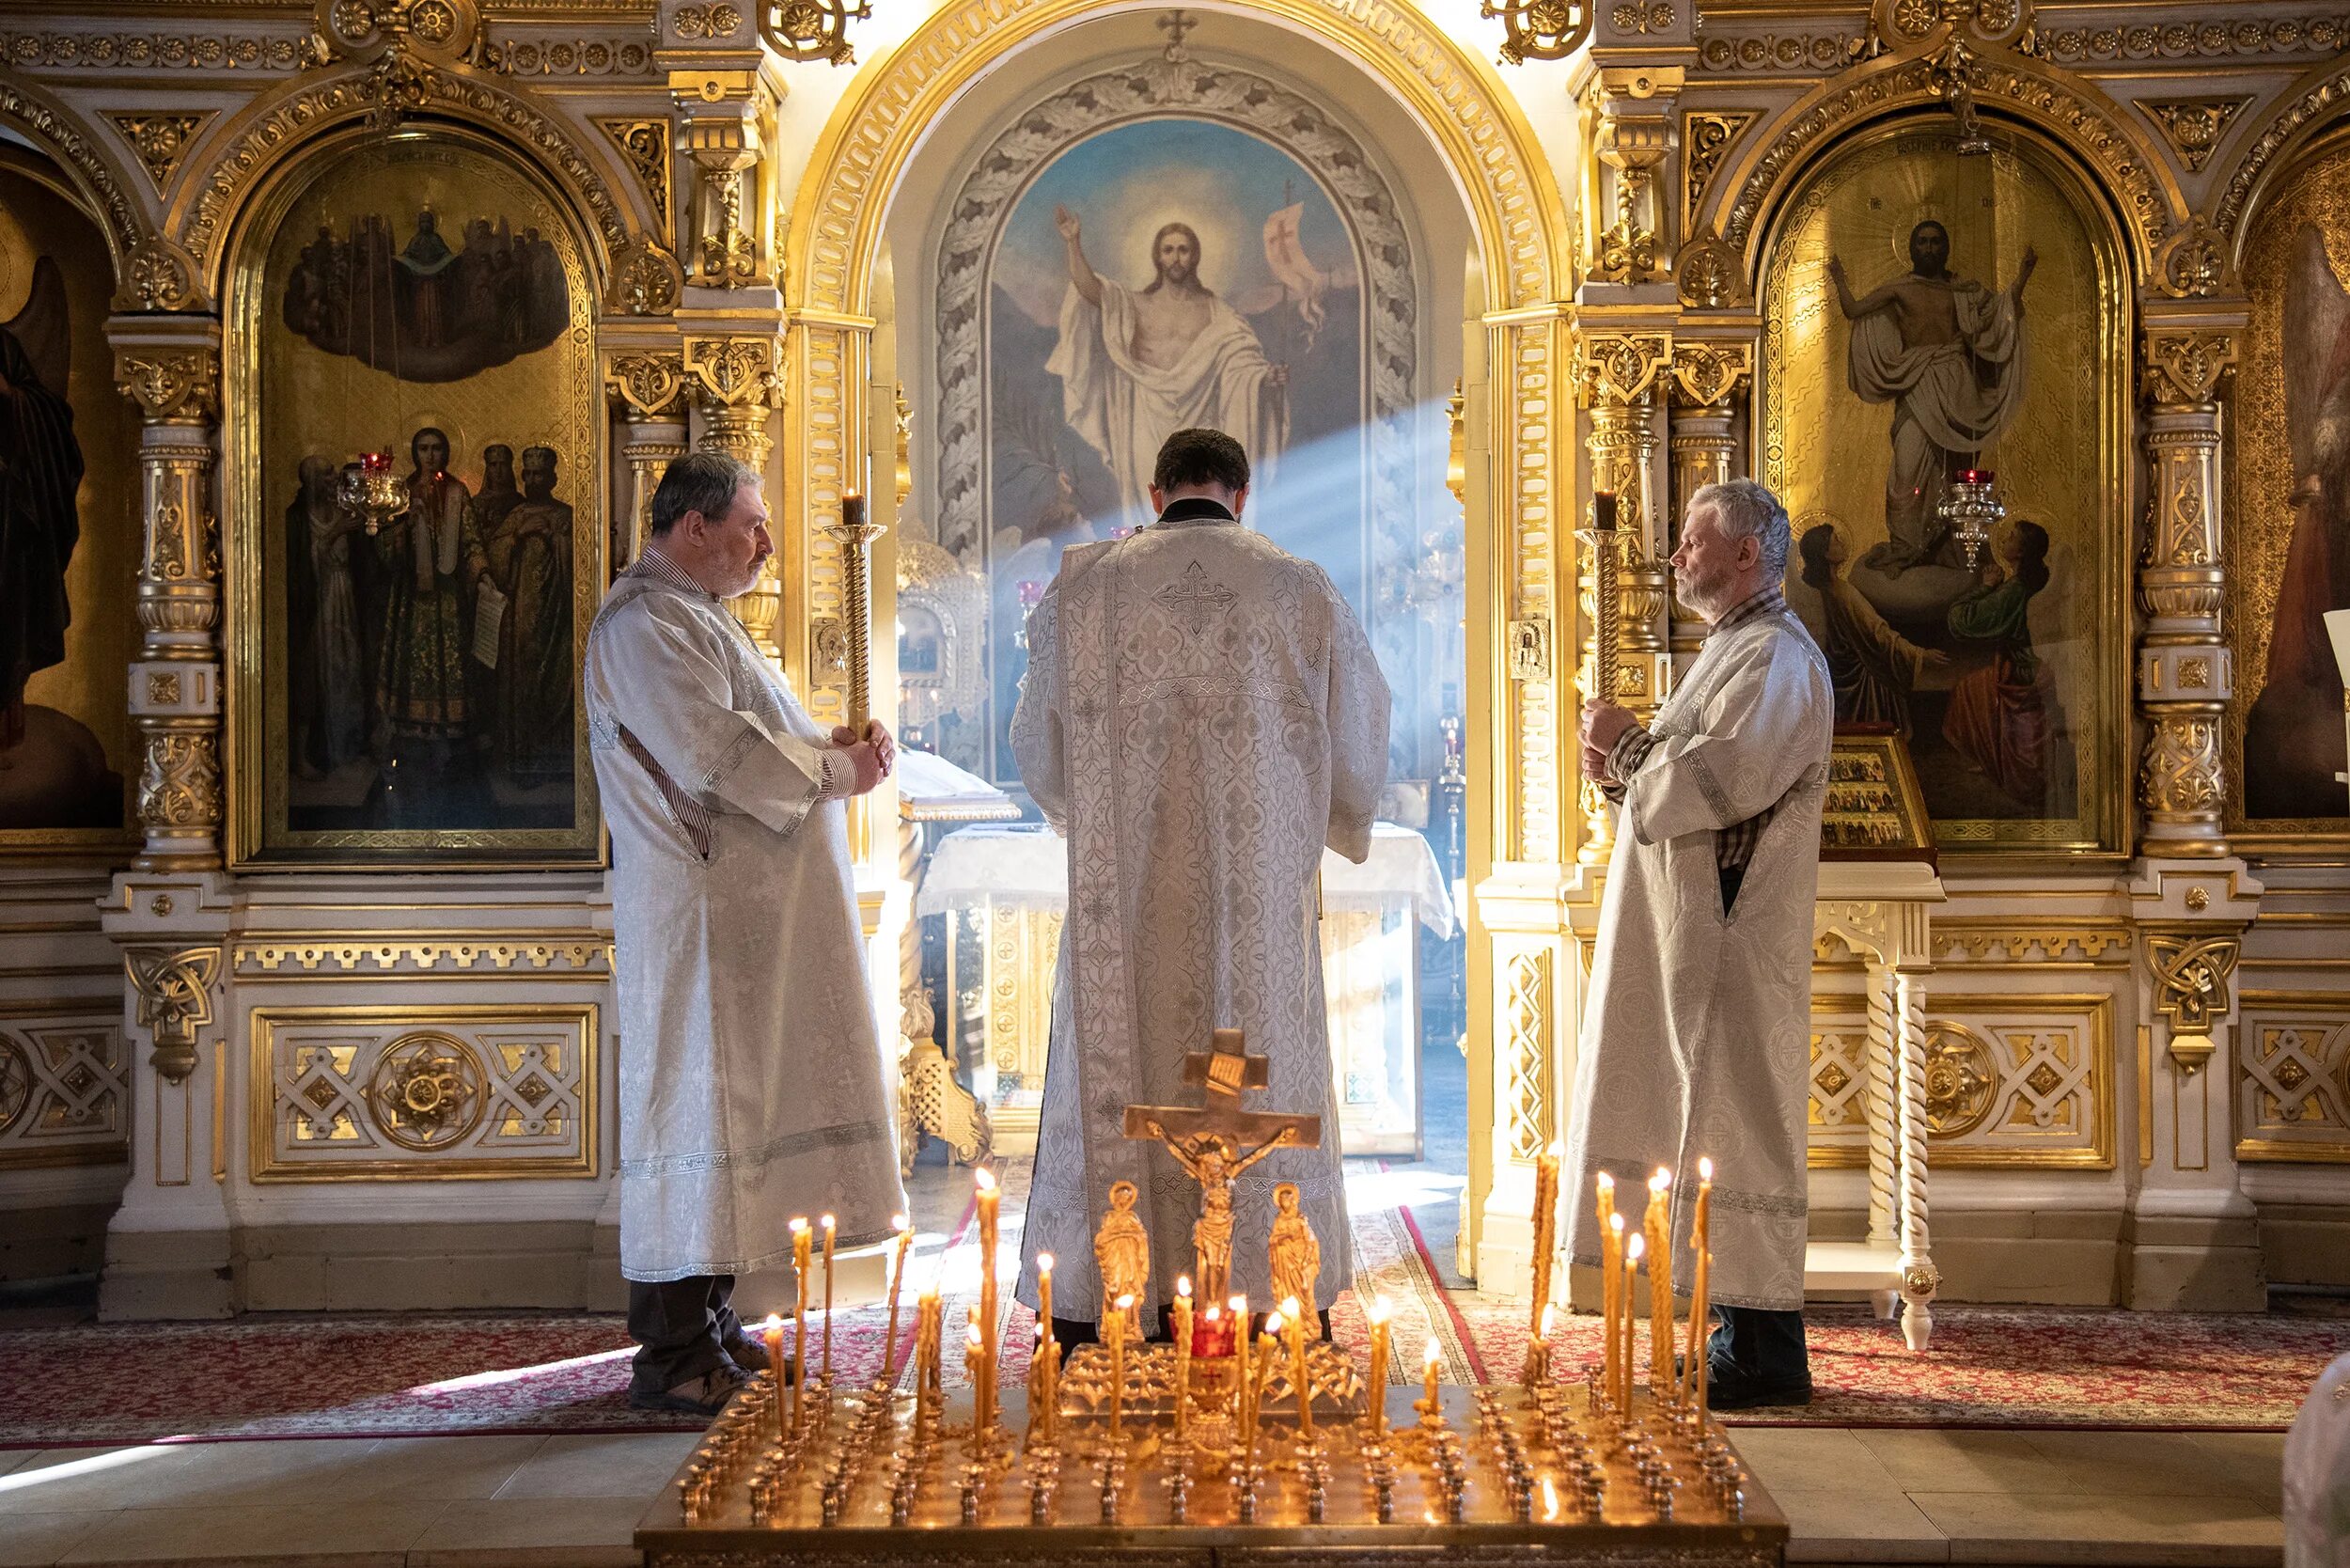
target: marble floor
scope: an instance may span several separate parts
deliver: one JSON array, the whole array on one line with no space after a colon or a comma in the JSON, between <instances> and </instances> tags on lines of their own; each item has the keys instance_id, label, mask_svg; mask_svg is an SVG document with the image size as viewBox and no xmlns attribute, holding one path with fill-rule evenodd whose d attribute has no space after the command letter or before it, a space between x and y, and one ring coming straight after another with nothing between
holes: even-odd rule
<instances>
[{"instance_id":1,"label":"marble floor","mask_svg":"<svg viewBox=\"0 0 2350 1568\"><path fill-rule=\"evenodd\" d=\"M167 1447L0 1451L0 1564L252 1563L289 1568L588 1568L636 1562L629 1544L634 1523L694 1445L691 1434L233 1442ZM1794 1524L1793 1562L2268 1566L2281 1560L2279 1500L2282 1435L1747 1429L1736 1435L1738 1448Z\"/></svg>"}]
</instances>

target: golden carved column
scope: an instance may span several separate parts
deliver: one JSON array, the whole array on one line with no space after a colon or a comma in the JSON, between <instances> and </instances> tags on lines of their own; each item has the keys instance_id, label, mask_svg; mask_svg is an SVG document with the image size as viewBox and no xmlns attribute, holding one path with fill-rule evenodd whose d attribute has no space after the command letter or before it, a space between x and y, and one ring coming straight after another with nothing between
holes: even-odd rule
<instances>
[{"instance_id":1,"label":"golden carved column","mask_svg":"<svg viewBox=\"0 0 2350 1568\"><path fill-rule=\"evenodd\" d=\"M1659 172L1672 147L1678 97L1685 74L1682 66L1644 66L1603 69L1598 75L1594 152L1613 176L1593 181L1591 226L1606 212L1615 221L1590 235L1590 276L1596 281L1637 284L1663 278L1660 256L1670 256L1673 245Z\"/></svg>"},{"instance_id":2,"label":"golden carved column","mask_svg":"<svg viewBox=\"0 0 2350 1568\"><path fill-rule=\"evenodd\" d=\"M113 332L118 386L141 408L143 547L135 604L143 635L139 660L130 667L130 709L145 744L138 808L147 841L136 864L146 870L202 869L220 865L224 804L220 758L220 562L212 496L217 438L219 364L217 324L209 320L164 328L123 322Z\"/></svg>"},{"instance_id":3,"label":"golden carved column","mask_svg":"<svg viewBox=\"0 0 2350 1568\"><path fill-rule=\"evenodd\" d=\"M1582 336L1576 383L1590 419L1588 447L1592 491L1616 494L1624 564L1619 586L1617 691L1609 695L1645 722L1653 713L1669 683L1664 530L1654 480L1663 383L1670 366L1671 339L1661 334L1591 332ZM1575 718L1583 698L1593 694L1598 618L1590 560L1578 564L1578 588L1584 612ZM1597 788L1585 780L1580 791L1587 832L1578 855L1584 864L1605 864L1612 848L1612 813Z\"/></svg>"},{"instance_id":4,"label":"golden carved column","mask_svg":"<svg viewBox=\"0 0 2350 1568\"><path fill-rule=\"evenodd\" d=\"M769 416L783 403L777 339L765 335L706 337L688 335L682 360L705 423L698 445L704 449L728 453L764 475L774 445ZM775 568L779 556L772 557L758 585L736 603L736 610L756 644L771 658L781 658L776 628L781 609L781 590Z\"/></svg>"},{"instance_id":5,"label":"golden carved column","mask_svg":"<svg viewBox=\"0 0 2350 1568\"><path fill-rule=\"evenodd\" d=\"M606 386L621 415L620 456L628 467L624 492L615 509L613 559L615 571L634 563L649 535L651 500L666 464L688 450L685 401L686 384L682 353L655 352L615 353L606 368Z\"/></svg>"},{"instance_id":6,"label":"golden carved column","mask_svg":"<svg viewBox=\"0 0 2350 1568\"><path fill-rule=\"evenodd\" d=\"M2145 378L2150 403L2144 442L2153 475L2150 525L2139 574L2139 591L2149 616L2138 665L2139 702L2151 730L2139 771L2140 798L2146 813L2138 852L2149 858L2225 856L2229 852L2220 823L2225 795L2219 728L2233 684L2230 652L2222 632L2221 416L2216 389L2233 361L2239 321L2206 317L2174 325L2150 322L2145 334Z\"/></svg>"},{"instance_id":7,"label":"golden carved column","mask_svg":"<svg viewBox=\"0 0 2350 1568\"><path fill-rule=\"evenodd\" d=\"M1751 381L1754 349L1750 341L1676 340L1673 345L1669 449L1672 482L1671 512L1665 537L1670 541L1691 497L1702 487L1736 477L1735 395ZM1694 657L1705 635L1705 622L1674 600L1670 602L1669 647L1678 666Z\"/></svg>"},{"instance_id":8,"label":"golden carved column","mask_svg":"<svg viewBox=\"0 0 2350 1568\"><path fill-rule=\"evenodd\" d=\"M772 117L773 103L760 83L756 39L748 39L742 7L685 7L668 20L673 27L690 14L731 18L733 40L706 32L692 37L693 48L662 50L680 128L679 142L697 174L687 210L692 234L690 282L703 288L744 290L773 284L774 272L759 220L757 168L762 141L762 122Z\"/></svg>"}]
</instances>

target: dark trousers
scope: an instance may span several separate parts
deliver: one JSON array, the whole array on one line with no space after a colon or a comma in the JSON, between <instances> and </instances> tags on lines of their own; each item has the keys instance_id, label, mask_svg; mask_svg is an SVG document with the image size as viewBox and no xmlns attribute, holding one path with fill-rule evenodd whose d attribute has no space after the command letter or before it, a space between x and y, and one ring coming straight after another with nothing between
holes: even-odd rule
<instances>
[{"instance_id":1,"label":"dark trousers","mask_svg":"<svg viewBox=\"0 0 2350 1568\"><path fill-rule=\"evenodd\" d=\"M1717 1305L1712 1309L1717 1320L1709 1338L1709 1357L1718 1373L1726 1361L1740 1379L1772 1387L1810 1387L1810 1378L1801 1310L1772 1310Z\"/></svg>"},{"instance_id":2,"label":"dark trousers","mask_svg":"<svg viewBox=\"0 0 2350 1568\"><path fill-rule=\"evenodd\" d=\"M1052 1337L1065 1353L1080 1346L1100 1342L1098 1323L1093 1320L1072 1320L1056 1316L1053 1321ZM1170 1303L1160 1308L1157 1332L1144 1336L1149 1342L1173 1343L1172 1307ZM1325 1310L1318 1313L1319 1338L1326 1342L1331 1337L1329 1313ZM1251 1313L1251 1336L1261 1331L1265 1313Z\"/></svg>"},{"instance_id":3,"label":"dark trousers","mask_svg":"<svg viewBox=\"0 0 2350 1568\"><path fill-rule=\"evenodd\" d=\"M726 1358L727 1347L743 1341L744 1327L729 1304L736 1278L731 1275L692 1277L666 1282L629 1281L628 1328L639 1346L632 1364L632 1392L663 1392L715 1370Z\"/></svg>"}]
</instances>

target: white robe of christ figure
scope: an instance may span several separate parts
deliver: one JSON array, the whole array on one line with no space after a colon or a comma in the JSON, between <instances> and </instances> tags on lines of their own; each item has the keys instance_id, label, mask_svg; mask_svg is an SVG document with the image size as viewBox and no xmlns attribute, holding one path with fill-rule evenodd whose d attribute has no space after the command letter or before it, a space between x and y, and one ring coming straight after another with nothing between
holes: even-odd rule
<instances>
[{"instance_id":1,"label":"white robe of christ figure","mask_svg":"<svg viewBox=\"0 0 2350 1568\"><path fill-rule=\"evenodd\" d=\"M1270 1064L1261 1109L1322 1118L1322 1147L1275 1149L1233 1184L1230 1288L1266 1308L1276 1188L1289 1182L1325 1249L1316 1305L1326 1308L1351 1277L1318 935L1317 875L1324 845L1359 863L1366 856L1386 767L1390 695L1360 625L1324 572L1243 527L1215 501L1184 498L1131 539L1073 547L1029 624L1031 662L1011 732L1024 783L1070 847L1071 901L1056 980L1036 1173L1025 1228L1022 1298L1033 1306L1036 1255L1057 1255L1056 1314L1070 1320L1099 1316L1099 1280L1085 1265L1114 1182L1135 1183L1152 1253L1146 1302L1168 1302L1179 1276L1192 1274L1200 1186L1162 1149L1123 1136L1126 1105L1195 1104L1183 1066L1218 1027L1236 1027Z\"/></svg>"},{"instance_id":2,"label":"white robe of christ figure","mask_svg":"<svg viewBox=\"0 0 2350 1568\"><path fill-rule=\"evenodd\" d=\"M1119 487L1121 506L1135 523L1154 515L1147 495L1160 445L1177 430L1198 427L1224 431L1255 455L1261 479L1270 475L1288 438L1288 367L1270 363L1255 332L1237 311L1199 281L1200 243L1189 226L1168 223L1153 238L1154 282L1135 290L1099 275L1084 256L1079 218L1063 206L1055 214L1066 245L1071 285L1060 312L1058 342L1045 368L1061 379L1064 416L1071 428L1099 454Z\"/></svg>"}]
</instances>

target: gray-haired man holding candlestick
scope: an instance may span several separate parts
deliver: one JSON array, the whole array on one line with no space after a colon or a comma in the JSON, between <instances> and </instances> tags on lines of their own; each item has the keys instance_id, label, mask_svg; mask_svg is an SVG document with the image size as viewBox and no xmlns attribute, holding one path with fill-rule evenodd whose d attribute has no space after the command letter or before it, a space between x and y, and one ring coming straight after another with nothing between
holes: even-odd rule
<instances>
[{"instance_id":1,"label":"gray-haired man holding candlestick","mask_svg":"<svg viewBox=\"0 0 2350 1568\"><path fill-rule=\"evenodd\" d=\"M589 635L583 685L597 777L613 843L612 885L620 1010L621 1268L631 1284L632 1404L713 1415L767 1356L728 1306L735 1276L790 1257L791 1216L833 1213L841 1247L882 1242L905 1203L899 1178L890 1078L875 1034L842 801L871 790L890 770L895 747L883 726L827 731L811 718L724 604L751 588L772 549L757 473L731 458L703 451L671 463L653 496L649 543L609 593Z\"/></svg>"},{"instance_id":2,"label":"gray-haired man holding candlestick","mask_svg":"<svg viewBox=\"0 0 2350 1568\"><path fill-rule=\"evenodd\" d=\"M1679 598L1713 625L1701 652L1646 729L1614 702L1587 701L1582 725L1584 771L1622 807L1583 1019L1569 1152L1568 1250L1574 1263L1596 1267L1603 1253L1590 1196L1598 1171L1636 1192L1659 1167L1688 1172L1709 1154L1716 1167L1710 1205L1711 1297L1721 1318L1709 1355L1715 1408L1808 1403L1811 1390L1801 1322L1807 1235L1806 1150L1811 938L1822 814L1833 725L1833 689L1824 657L1781 596L1790 533L1786 510L1760 483L1738 479L1703 487L1690 499L1673 562ZM1673 1280L1690 1279L1689 1209L1698 1184L1675 1184Z\"/></svg>"}]
</instances>

